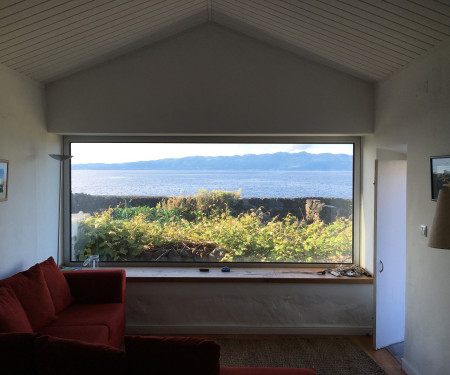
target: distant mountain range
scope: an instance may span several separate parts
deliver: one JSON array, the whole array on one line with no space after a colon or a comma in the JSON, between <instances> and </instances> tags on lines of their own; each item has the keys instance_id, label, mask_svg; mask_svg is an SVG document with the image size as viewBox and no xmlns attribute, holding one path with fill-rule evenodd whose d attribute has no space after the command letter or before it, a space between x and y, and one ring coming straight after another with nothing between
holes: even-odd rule
<instances>
[{"instance_id":1,"label":"distant mountain range","mask_svg":"<svg viewBox=\"0 0 450 375\"><path fill-rule=\"evenodd\" d=\"M132 162L124 163L107 164L101 163L77 164L72 165L72 170L282 170L305 171L351 171L353 168L353 155L324 153L318 154L312 154L305 152L290 153L286 152L279 152L270 154L250 154L239 156L216 156L212 157L197 156L178 158L170 158L158 160Z\"/></svg>"}]
</instances>

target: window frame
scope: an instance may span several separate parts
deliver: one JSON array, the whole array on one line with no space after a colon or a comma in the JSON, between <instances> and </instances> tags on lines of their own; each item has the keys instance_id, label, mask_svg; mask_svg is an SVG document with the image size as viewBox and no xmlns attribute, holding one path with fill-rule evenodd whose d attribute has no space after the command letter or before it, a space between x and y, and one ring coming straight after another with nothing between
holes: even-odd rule
<instances>
[{"instance_id":1,"label":"window frame","mask_svg":"<svg viewBox=\"0 0 450 375\"><path fill-rule=\"evenodd\" d=\"M241 135L243 136L177 135L145 136L105 136L78 135L76 136L63 136L63 154L70 155L71 143L255 143L288 144L303 143L307 144L346 143L354 143L353 172L353 245L352 264L360 265L360 248L361 176L361 137L353 136L300 136L296 135L288 136L271 135L261 136ZM83 263L70 260L71 246L71 165L70 159L63 166L63 220L62 246L64 266L80 267ZM191 267L195 268L201 267L221 267L226 263L204 262L159 262L155 263L137 262L102 262L101 267ZM233 262L231 266L242 268L302 268L335 267L337 263L287 263L265 262L257 263Z\"/></svg>"}]
</instances>

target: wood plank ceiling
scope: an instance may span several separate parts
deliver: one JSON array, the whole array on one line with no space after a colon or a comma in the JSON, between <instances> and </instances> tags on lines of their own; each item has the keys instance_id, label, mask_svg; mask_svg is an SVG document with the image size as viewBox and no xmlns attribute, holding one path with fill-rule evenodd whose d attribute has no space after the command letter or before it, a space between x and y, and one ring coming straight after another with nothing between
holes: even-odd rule
<instances>
[{"instance_id":1,"label":"wood plank ceiling","mask_svg":"<svg viewBox=\"0 0 450 375\"><path fill-rule=\"evenodd\" d=\"M0 63L40 82L47 83L81 69L88 67L198 25L210 22L218 23L302 55L333 66L370 81L379 81L437 46L450 41L450 0L127 0L0 0Z\"/></svg>"}]
</instances>

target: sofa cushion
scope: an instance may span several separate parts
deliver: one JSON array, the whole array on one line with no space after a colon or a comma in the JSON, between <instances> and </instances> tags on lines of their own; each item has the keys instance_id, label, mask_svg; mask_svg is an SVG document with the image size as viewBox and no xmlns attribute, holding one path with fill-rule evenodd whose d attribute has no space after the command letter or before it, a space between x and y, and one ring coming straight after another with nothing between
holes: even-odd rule
<instances>
[{"instance_id":1,"label":"sofa cushion","mask_svg":"<svg viewBox=\"0 0 450 375\"><path fill-rule=\"evenodd\" d=\"M25 332L31 333L33 332L31 326L24 310L21 304L17 298L13 290L7 287L0 287L0 332Z\"/></svg>"},{"instance_id":2,"label":"sofa cushion","mask_svg":"<svg viewBox=\"0 0 450 375\"><path fill-rule=\"evenodd\" d=\"M114 346L118 347L123 337L125 326L125 305L120 303L112 303L108 304L73 304L59 314L59 319L51 323L46 329L50 327L73 326L87 326L104 325L108 330L108 344Z\"/></svg>"},{"instance_id":3,"label":"sofa cushion","mask_svg":"<svg viewBox=\"0 0 450 375\"><path fill-rule=\"evenodd\" d=\"M40 329L38 333L51 336L62 338L79 340L90 343L97 344L110 345L109 336L109 328L104 325L88 325L86 326L47 326Z\"/></svg>"},{"instance_id":4,"label":"sofa cushion","mask_svg":"<svg viewBox=\"0 0 450 375\"><path fill-rule=\"evenodd\" d=\"M152 374L177 375L181 374L186 375L219 375L220 371L220 347L216 342L200 338L188 337L178 337L124 336L128 365L131 373L137 375L149 374L149 367Z\"/></svg>"},{"instance_id":5,"label":"sofa cushion","mask_svg":"<svg viewBox=\"0 0 450 375\"><path fill-rule=\"evenodd\" d=\"M74 300L71 294L69 285L68 285L67 281L62 272L56 264L52 256L45 261L39 264L42 271L53 302L56 314L57 314L70 305Z\"/></svg>"},{"instance_id":6,"label":"sofa cushion","mask_svg":"<svg viewBox=\"0 0 450 375\"><path fill-rule=\"evenodd\" d=\"M38 375L97 375L101 374L116 375L125 375L127 372L126 355L123 351L107 346L96 344L85 343L81 341L57 338L49 336L39 336L35 338L34 351L34 366Z\"/></svg>"},{"instance_id":7,"label":"sofa cushion","mask_svg":"<svg viewBox=\"0 0 450 375\"><path fill-rule=\"evenodd\" d=\"M315 371L310 369L292 368L281 368L247 367L222 367L219 375L316 375Z\"/></svg>"},{"instance_id":8,"label":"sofa cushion","mask_svg":"<svg viewBox=\"0 0 450 375\"><path fill-rule=\"evenodd\" d=\"M48 324L57 318L52 300L42 270L38 264L25 271L21 272L1 281L0 286L8 286L13 290L21 304L27 316L33 330L36 330Z\"/></svg>"},{"instance_id":9,"label":"sofa cushion","mask_svg":"<svg viewBox=\"0 0 450 375\"><path fill-rule=\"evenodd\" d=\"M33 333L0 333L0 373L7 375L27 375L34 374L33 369L33 359L34 337Z\"/></svg>"}]
</instances>

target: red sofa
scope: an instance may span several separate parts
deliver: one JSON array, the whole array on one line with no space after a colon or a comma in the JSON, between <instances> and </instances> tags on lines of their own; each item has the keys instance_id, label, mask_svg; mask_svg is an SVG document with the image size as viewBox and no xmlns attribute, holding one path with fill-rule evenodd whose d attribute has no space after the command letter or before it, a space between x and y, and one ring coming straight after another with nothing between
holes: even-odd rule
<instances>
[{"instance_id":1,"label":"red sofa","mask_svg":"<svg viewBox=\"0 0 450 375\"><path fill-rule=\"evenodd\" d=\"M125 330L125 270L108 270L70 271L62 272L51 257L45 261L34 266L27 270L0 281L0 332L38 333L63 338L83 340L87 342L118 347L122 341Z\"/></svg>"},{"instance_id":2,"label":"red sofa","mask_svg":"<svg viewBox=\"0 0 450 375\"><path fill-rule=\"evenodd\" d=\"M0 373L7 375L62 375L97 375L101 374L114 375L289 375L315 375L314 370L286 368L220 367L220 346L213 341L197 338L125 336L126 352L109 346L88 343L78 340L62 339L44 335L28 333L0 333Z\"/></svg>"},{"instance_id":3,"label":"red sofa","mask_svg":"<svg viewBox=\"0 0 450 375\"><path fill-rule=\"evenodd\" d=\"M124 343L126 351L117 349L124 338L125 324L125 271L119 270L60 271L52 257L24 271L0 281L0 374L11 375L93 374L124 375L287 375L315 375L314 371L305 369L281 368L220 367L220 346L213 341L189 337L167 337L125 336Z\"/></svg>"}]
</instances>

